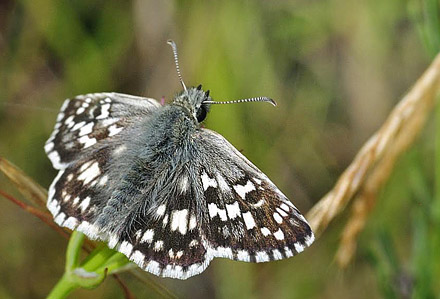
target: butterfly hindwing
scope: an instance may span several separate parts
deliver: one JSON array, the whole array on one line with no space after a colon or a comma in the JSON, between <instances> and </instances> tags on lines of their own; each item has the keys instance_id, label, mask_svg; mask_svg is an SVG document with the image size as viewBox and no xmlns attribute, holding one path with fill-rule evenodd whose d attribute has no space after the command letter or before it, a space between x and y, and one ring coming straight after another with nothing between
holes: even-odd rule
<instances>
[{"instance_id":1,"label":"butterfly hindwing","mask_svg":"<svg viewBox=\"0 0 440 299\"><path fill-rule=\"evenodd\" d=\"M159 103L153 99L138 97L116 93L95 93L78 96L65 101L57 117L57 121L52 134L45 144L45 151L56 169L61 169L65 168L67 164L77 159L80 152L96 148L98 143L102 140L110 138L118 134L133 123L146 118L155 110L160 107Z\"/></svg>"},{"instance_id":2,"label":"butterfly hindwing","mask_svg":"<svg viewBox=\"0 0 440 299\"><path fill-rule=\"evenodd\" d=\"M109 146L98 149L91 155L86 156L81 159L70 164L65 169L61 169L49 189L48 203L47 205L54 217L56 223L69 228L73 230L77 229L83 232L93 239L100 239L99 228L93 225L101 212L102 208L110 198L112 193L112 184L109 184L110 178L107 171L108 165L112 160L111 155L111 149Z\"/></svg>"},{"instance_id":3,"label":"butterfly hindwing","mask_svg":"<svg viewBox=\"0 0 440 299\"><path fill-rule=\"evenodd\" d=\"M196 199L199 186L186 171L174 173L166 179L159 189L166 189L167 193L165 199L158 195L158 200L152 205L141 205L124 224L124 230L118 235L114 236L114 241L110 236L109 247L116 247L140 267L147 271L160 276L184 279L202 272L208 265L212 258L207 254L206 243L203 232L205 228ZM170 182L175 183L171 187Z\"/></svg>"}]
</instances>

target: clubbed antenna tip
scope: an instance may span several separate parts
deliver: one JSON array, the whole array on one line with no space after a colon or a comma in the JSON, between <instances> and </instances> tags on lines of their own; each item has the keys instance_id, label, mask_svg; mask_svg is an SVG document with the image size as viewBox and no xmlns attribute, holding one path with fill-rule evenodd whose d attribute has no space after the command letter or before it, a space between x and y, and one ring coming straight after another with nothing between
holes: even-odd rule
<instances>
[{"instance_id":1,"label":"clubbed antenna tip","mask_svg":"<svg viewBox=\"0 0 440 299\"><path fill-rule=\"evenodd\" d=\"M179 64L178 57L177 47L174 41L170 39L166 42L172 47L174 59L175 64L177 73L181 84L185 91L187 90L186 85L185 85L181 75Z\"/></svg>"}]
</instances>

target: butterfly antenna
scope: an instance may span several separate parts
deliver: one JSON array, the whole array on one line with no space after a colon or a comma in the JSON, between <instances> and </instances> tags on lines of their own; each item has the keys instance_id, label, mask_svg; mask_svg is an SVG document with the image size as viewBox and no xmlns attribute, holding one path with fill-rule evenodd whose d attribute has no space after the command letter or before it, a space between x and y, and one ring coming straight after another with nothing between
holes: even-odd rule
<instances>
[{"instance_id":1,"label":"butterfly antenna","mask_svg":"<svg viewBox=\"0 0 440 299\"><path fill-rule=\"evenodd\" d=\"M274 106L278 105L276 103L273 99L265 97L253 97L255 98L250 98L237 100L227 101L205 101L202 103L211 104L231 104L249 102L269 102Z\"/></svg>"},{"instance_id":2,"label":"butterfly antenna","mask_svg":"<svg viewBox=\"0 0 440 299\"><path fill-rule=\"evenodd\" d=\"M181 75L178 58L177 47L174 41L172 40L168 40L167 43L172 47L174 59L175 64L177 72L180 82L183 87L186 92L187 90L186 86L184 83Z\"/></svg>"}]
</instances>

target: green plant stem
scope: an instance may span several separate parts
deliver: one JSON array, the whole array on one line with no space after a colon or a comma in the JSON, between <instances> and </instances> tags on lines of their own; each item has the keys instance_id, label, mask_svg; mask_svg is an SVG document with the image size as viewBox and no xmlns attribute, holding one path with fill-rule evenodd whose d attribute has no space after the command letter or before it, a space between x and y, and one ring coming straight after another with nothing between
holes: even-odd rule
<instances>
[{"instance_id":1,"label":"green plant stem","mask_svg":"<svg viewBox=\"0 0 440 299\"><path fill-rule=\"evenodd\" d=\"M51 291L47 298L50 299L66 298L71 292L79 288L80 288L80 286L69 279L67 273L65 273L62 277Z\"/></svg>"}]
</instances>

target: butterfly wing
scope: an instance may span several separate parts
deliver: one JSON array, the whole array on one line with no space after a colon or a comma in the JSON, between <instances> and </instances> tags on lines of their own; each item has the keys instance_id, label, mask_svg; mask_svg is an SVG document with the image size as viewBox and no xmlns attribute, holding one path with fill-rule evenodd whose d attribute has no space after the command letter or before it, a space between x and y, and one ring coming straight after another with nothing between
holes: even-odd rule
<instances>
[{"instance_id":1,"label":"butterfly wing","mask_svg":"<svg viewBox=\"0 0 440 299\"><path fill-rule=\"evenodd\" d=\"M202 129L199 136L200 144L205 149L200 152L204 155L200 157L201 168L199 173L203 189L207 214L205 235L208 254L217 257L224 257L236 260L251 262L263 262L290 257L302 251L313 242L314 236L310 227L305 218L278 188L256 167L219 134L210 130Z\"/></svg>"},{"instance_id":2,"label":"butterfly wing","mask_svg":"<svg viewBox=\"0 0 440 299\"><path fill-rule=\"evenodd\" d=\"M70 163L78 158L78 153L90 152L99 147L98 143L102 140L109 139L118 134L123 130L130 127L135 122L147 118L151 113L160 107L160 103L153 99L116 93L95 93L91 94L81 95L71 99L67 99L62 106L55 125L54 130L50 137L45 144L45 150L55 169L63 169Z\"/></svg>"},{"instance_id":3,"label":"butterfly wing","mask_svg":"<svg viewBox=\"0 0 440 299\"><path fill-rule=\"evenodd\" d=\"M121 157L127 154L126 140L121 135L132 135L133 125L148 120L155 110L162 106L153 99L138 97L116 93L95 93L78 96L65 101L58 116L54 131L46 143L45 150L53 165L59 172L50 187L47 205L59 225L85 232L89 237L97 239L100 228L93 224L108 201L117 183L121 178L118 171L110 172L108 169L122 167L118 162Z\"/></svg>"}]
</instances>

